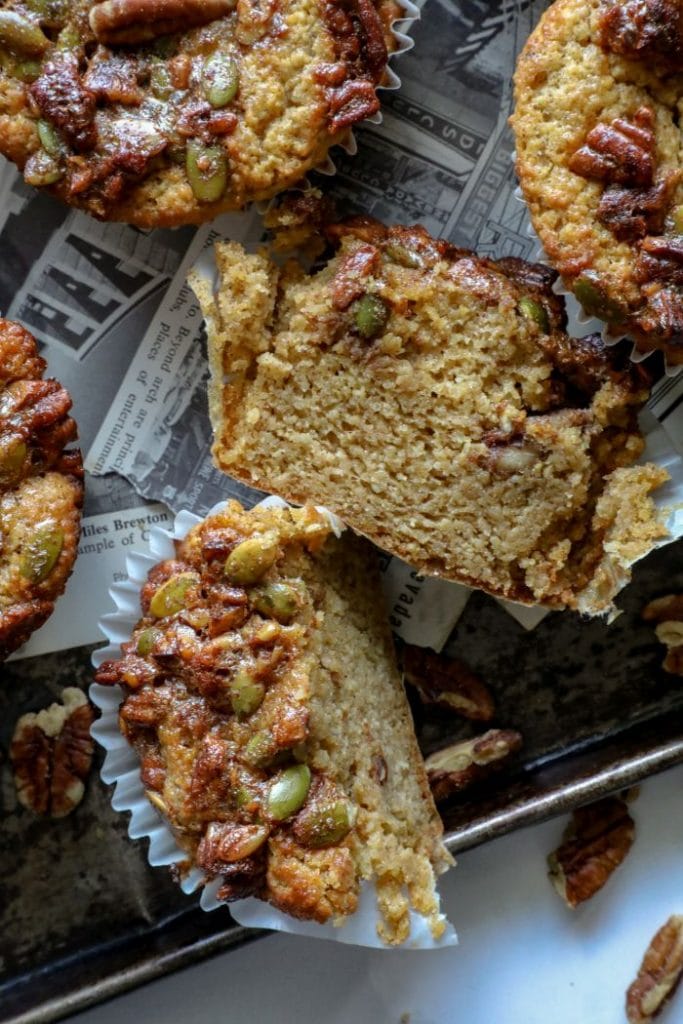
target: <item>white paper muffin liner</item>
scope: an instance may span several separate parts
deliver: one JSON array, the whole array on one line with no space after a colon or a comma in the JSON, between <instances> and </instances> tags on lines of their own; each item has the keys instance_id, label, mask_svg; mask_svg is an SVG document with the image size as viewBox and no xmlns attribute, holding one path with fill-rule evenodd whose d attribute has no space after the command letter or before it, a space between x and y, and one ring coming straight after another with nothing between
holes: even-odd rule
<instances>
[{"instance_id":1,"label":"white paper muffin liner","mask_svg":"<svg viewBox=\"0 0 683 1024\"><path fill-rule=\"evenodd\" d=\"M611 346L627 339L632 345L630 360L637 364L652 356L658 349L644 350L638 347L634 339L627 333L616 330L601 320L587 315L571 290L564 283L559 275L552 289L556 294L564 297L566 305L569 324L568 332L573 335L581 336L598 331L606 345ZM514 196L526 209L528 220L525 233L536 243L536 249L530 260L553 267L538 236L533 227L526 202L519 184L514 191ZM683 365L670 365L665 353L661 353L664 357L665 372L667 376L674 377L683 371ZM512 160L516 159L513 151Z\"/></svg>"},{"instance_id":2,"label":"white paper muffin liner","mask_svg":"<svg viewBox=\"0 0 683 1024\"><path fill-rule=\"evenodd\" d=\"M131 813L127 831L132 840L149 839L148 862L152 867L169 866L186 861L187 855L179 847L168 824L147 798L140 776L138 756L119 731L118 708L125 696L121 687L92 683L89 692L91 701L100 709L101 715L90 732L106 752L100 775L105 784L115 784L111 802L114 811ZM129 639L141 615L139 595L150 569L159 562L175 556L174 541L183 539L202 518L184 510L176 516L172 530L152 526L147 549L128 554L126 561L128 581L112 586L110 593L117 610L101 617L100 628L109 643L93 653L92 662L97 669L103 662L120 656L120 645ZM378 914L374 886L366 882L362 887L357 911L342 927L296 920L253 897L229 903L231 917L244 926L269 929L375 948L387 948L377 935ZM410 938L400 949L428 949L457 944L457 935L449 923L438 942L433 939L427 920L420 914L410 911ZM199 906L209 912L227 905L216 898L221 878L205 884L204 873L194 866L181 880L181 889L188 895L201 888ZM256 507L287 506L280 498L268 497ZM344 527L336 517L326 511L335 534L339 536ZM207 514L212 515L224 506L221 502Z\"/></svg>"}]
</instances>

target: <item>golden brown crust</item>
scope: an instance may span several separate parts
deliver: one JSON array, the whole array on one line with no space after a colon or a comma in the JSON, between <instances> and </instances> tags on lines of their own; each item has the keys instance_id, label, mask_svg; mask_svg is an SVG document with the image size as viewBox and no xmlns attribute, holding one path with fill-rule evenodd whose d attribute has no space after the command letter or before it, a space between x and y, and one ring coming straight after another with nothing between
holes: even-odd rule
<instances>
[{"instance_id":1,"label":"golden brown crust","mask_svg":"<svg viewBox=\"0 0 683 1024\"><path fill-rule=\"evenodd\" d=\"M430 238L422 228L387 228L365 218L327 229L338 250L323 270L308 276L294 264L280 270L262 256L248 256L234 243L215 247L220 284L215 297L204 282L192 281L207 319L212 377L208 399L216 437L214 455L219 467L246 482L298 502L313 498L330 508L355 529L426 574L443 576L521 602L606 610L628 571L625 560L644 553L664 530L647 495L666 477L657 467L630 468L644 448L635 417L648 392L648 379L620 352L607 348L598 337L571 339L564 333L564 306L551 291L552 271L517 260L490 261Z\"/></svg>"},{"instance_id":2,"label":"golden brown crust","mask_svg":"<svg viewBox=\"0 0 683 1024\"><path fill-rule=\"evenodd\" d=\"M80 533L80 518L83 495L81 455L77 450L65 448L76 438L76 425L69 415L72 400L58 382L42 378L46 364L38 354L35 339L19 325L0 318L0 530L2 537L0 556L0 658L4 658L23 643L52 613L55 599L62 593L75 561Z\"/></svg>"},{"instance_id":3,"label":"golden brown crust","mask_svg":"<svg viewBox=\"0 0 683 1024\"><path fill-rule=\"evenodd\" d=\"M549 258L589 314L605 319L614 329L631 335L642 350L662 349L673 366L683 362L683 250L680 245L683 204L682 150L678 120L683 98L683 76L679 58L681 27L680 5L661 0L557 0L545 14L521 53L515 75L516 108L511 121L515 132L518 176L534 225ZM671 48L671 38L679 39L678 48Z\"/></svg>"},{"instance_id":4,"label":"golden brown crust","mask_svg":"<svg viewBox=\"0 0 683 1024\"><path fill-rule=\"evenodd\" d=\"M396 43L390 25L398 10L393 0L282 0L197 3L192 0L166 0L161 6L137 0L77 0L64 16L44 17L15 0L9 0L1 17L20 21L7 29L34 52L8 53L0 69L0 151L20 167L27 181L102 219L121 220L146 228L199 223L291 187L325 158L330 147L344 140L351 126L379 109L376 88L384 80L387 58Z\"/></svg>"}]
</instances>

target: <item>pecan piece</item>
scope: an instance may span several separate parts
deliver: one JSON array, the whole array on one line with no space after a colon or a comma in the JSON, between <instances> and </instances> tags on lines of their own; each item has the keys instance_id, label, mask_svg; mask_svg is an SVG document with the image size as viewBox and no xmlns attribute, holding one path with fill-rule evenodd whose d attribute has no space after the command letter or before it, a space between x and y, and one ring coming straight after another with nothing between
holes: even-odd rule
<instances>
[{"instance_id":1,"label":"pecan piece","mask_svg":"<svg viewBox=\"0 0 683 1024\"><path fill-rule=\"evenodd\" d=\"M84 693L77 688L69 687L62 692L62 703L54 703L46 709L21 716L16 724L10 748L10 757L13 767L17 797L22 805L37 814L57 818L67 816L80 802L84 793L84 783L90 771L94 746L89 729L94 719L94 712Z\"/></svg>"},{"instance_id":2,"label":"pecan piece","mask_svg":"<svg viewBox=\"0 0 683 1024\"><path fill-rule=\"evenodd\" d=\"M676 0L606 0L598 25L599 41L602 48L630 59L648 63L655 62L667 70L680 71L680 57L683 46L683 10Z\"/></svg>"},{"instance_id":3,"label":"pecan piece","mask_svg":"<svg viewBox=\"0 0 683 1024\"><path fill-rule=\"evenodd\" d=\"M380 258L380 251L374 245L363 243L342 258L337 268L331 284L333 306L338 310L343 311L356 299L365 293L367 286L366 280L378 265Z\"/></svg>"},{"instance_id":4,"label":"pecan piece","mask_svg":"<svg viewBox=\"0 0 683 1024\"><path fill-rule=\"evenodd\" d=\"M425 764L429 783L435 800L440 801L484 779L504 765L508 758L521 749L523 742L521 734L512 730L493 729L479 736L451 745L432 754L426 759Z\"/></svg>"},{"instance_id":5,"label":"pecan piece","mask_svg":"<svg viewBox=\"0 0 683 1024\"><path fill-rule=\"evenodd\" d=\"M598 220L613 233L619 241L635 241L651 233L661 232L664 228L666 214L673 190L680 176L679 172L672 172L664 177L660 182L647 189L632 189L613 186L606 189L601 198L597 211Z\"/></svg>"},{"instance_id":6,"label":"pecan piece","mask_svg":"<svg viewBox=\"0 0 683 1024\"><path fill-rule=\"evenodd\" d=\"M608 123L601 122L589 131L583 144L571 157L568 165L570 170L584 177L621 185L649 188L653 184L655 136L653 131L654 115L650 108L643 106L633 115L633 119L618 118Z\"/></svg>"},{"instance_id":7,"label":"pecan piece","mask_svg":"<svg viewBox=\"0 0 683 1024\"><path fill-rule=\"evenodd\" d=\"M103 47L98 47L83 78L84 85L93 92L98 100L104 99L109 102L132 106L139 106L145 94L138 84L138 63L125 57L115 55Z\"/></svg>"},{"instance_id":8,"label":"pecan piece","mask_svg":"<svg viewBox=\"0 0 683 1024\"><path fill-rule=\"evenodd\" d=\"M329 129L330 133L335 134L357 122L370 116L379 110L380 105L373 83L365 79L351 79L339 87L326 89L330 116Z\"/></svg>"},{"instance_id":9,"label":"pecan piece","mask_svg":"<svg viewBox=\"0 0 683 1024\"><path fill-rule=\"evenodd\" d=\"M494 714L494 702L490 691L484 682L462 660L446 657L426 649L406 644L403 654L404 679L416 688L423 703L454 711L471 720L490 721Z\"/></svg>"},{"instance_id":10,"label":"pecan piece","mask_svg":"<svg viewBox=\"0 0 683 1024\"><path fill-rule=\"evenodd\" d=\"M73 148L79 152L93 149L97 142L97 130L94 122L96 101L95 93L84 84L79 72L78 61L75 55L62 51L44 65L40 75L30 88L30 93L45 119L58 128Z\"/></svg>"},{"instance_id":11,"label":"pecan piece","mask_svg":"<svg viewBox=\"0 0 683 1024\"><path fill-rule=\"evenodd\" d=\"M386 66L388 55L382 22L378 11L373 0L356 0L356 8L362 34L362 48L365 66L370 73L374 82L379 82Z\"/></svg>"},{"instance_id":12,"label":"pecan piece","mask_svg":"<svg viewBox=\"0 0 683 1024\"><path fill-rule=\"evenodd\" d=\"M643 621L656 623L656 633L658 640L667 647L667 654L663 663L664 670L670 673L683 676L683 594L669 594L651 601L642 612Z\"/></svg>"},{"instance_id":13,"label":"pecan piece","mask_svg":"<svg viewBox=\"0 0 683 1024\"><path fill-rule=\"evenodd\" d=\"M235 0L104 0L91 6L89 17L90 26L98 42L109 45L133 45L211 22L230 13L235 8Z\"/></svg>"},{"instance_id":14,"label":"pecan piece","mask_svg":"<svg viewBox=\"0 0 683 1024\"><path fill-rule=\"evenodd\" d=\"M679 287L662 287L648 298L647 305L637 318L635 322L637 327L644 333L653 338L673 344L681 344L683 340L683 293ZM683 283L683 267L679 268L681 285Z\"/></svg>"},{"instance_id":15,"label":"pecan piece","mask_svg":"<svg viewBox=\"0 0 683 1024\"><path fill-rule=\"evenodd\" d=\"M649 1024L659 1013L667 1000L671 998L683 975L683 915L672 915L664 925L658 930L645 953L636 978L627 991L626 1000L626 1014L629 1024Z\"/></svg>"},{"instance_id":16,"label":"pecan piece","mask_svg":"<svg viewBox=\"0 0 683 1024\"><path fill-rule=\"evenodd\" d=\"M564 834L562 843L548 858L551 882L567 905L573 909L580 903L589 899L604 886L606 882L628 853L634 840L635 826L622 799L616 797L605 799L576 810Z\"/></svg>"}]
</instances>

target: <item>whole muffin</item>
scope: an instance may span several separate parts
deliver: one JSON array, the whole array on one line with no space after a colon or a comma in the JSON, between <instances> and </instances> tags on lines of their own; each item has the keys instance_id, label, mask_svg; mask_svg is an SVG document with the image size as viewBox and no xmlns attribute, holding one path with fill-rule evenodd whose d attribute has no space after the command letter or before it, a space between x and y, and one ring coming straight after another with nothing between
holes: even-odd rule
<instances>
[{"instance_id":1,"label":"whole muffin","mask_svg":"<svg viewBox=\"0 0 683 1024\"><path fill-rule=\"evenodd\" d=\"M534 226L552 263L588 313L600 317L616 330L631 334L640 350L662 349L673 366L683 363L683 183L681 179L681 135L678 120L683 100L683 8L677 0L558 0L548 10L522 51L515 75L516 109L511 121L516 137L517 171Z\"/></svg>"},{"instance_id":2,"label":"whole muffin","mask_svg":"<svg viewBox=\"0 0 683 1024\"><path fill-rule=\"evenodd\" d=\"M344 139L350 126L379 109L375 88L382 80L393 38L389 27L400 11L392 0L200 0L76 0L11 0L0 9L0 150L23 170L26 181L102 219L121 220L146 228L201 222L287 188L324 159L330 147Z\"/></svg>"},{"instance_id":3,"label":"whole muffin","mask_svg":"<svg viewBox=\"0 0 683 1024\"><path fill-rule=\"evenodd\" d=\"M23 643L52 614L55 600L63 591L75 561L80 531L80 513L83 495L81 454L78 450L65 448L77 437L76 424L68 414L72 403L68 394L56 380L42 380L46 364L38 355L35 339L18 324L0 318L0 657L4 658Z\"/></svg>"}]
</instances>

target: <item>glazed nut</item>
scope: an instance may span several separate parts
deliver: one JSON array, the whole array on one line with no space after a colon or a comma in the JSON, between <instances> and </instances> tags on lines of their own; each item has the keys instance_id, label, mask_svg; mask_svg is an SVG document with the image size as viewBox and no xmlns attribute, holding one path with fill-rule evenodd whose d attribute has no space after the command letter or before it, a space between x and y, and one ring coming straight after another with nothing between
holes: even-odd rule
<instances>
[{"instance_id":1,"label":"glazed nut","mask_svg":"<svg viewBox=\"0 0 683 1024\"><path fill-rule=\"evenodd\" d=\"M158 619L175 614L183 609L187 603L189 591L199 583L199 576L193 572L184 572L170 577L155 591L151 598L149 608L151 614Z\"/></svg>"},{"instance_id":2,"label":"glazed nut","mask_svg":"<svg viewBox=\"0 0 683 1024\"><path fill-rule=\"evenodd\" d=\"M548 858L549 874L554 887L571 910L590 898L602 888L627 855L634 840L635 826L622 799L614 797L602 800L575 811L564 835L562 843Z\"/></svg>"},{"instance_id":3,"label":"glazed nut","mask_svg":"<svg viewBox=\"0 0 683 1024\"><path fill-rule=\"evenodd\" d=\"M234 9L237 0L104 0L91 6L89 17L90 26L98 42L108 45L133 45L151 40L170 33L205 24L225 16Z\"/></svg>"},{"instance_id":4,"label":"glazed nut","mask_svg":"<svg viewBox=\"0 0 683 1024\"><path fill-rule=\"evenodd\" d=\"M22 551L19 569L22 576L34 584L44 581L49 575L55 566L63 548L64 536L63 530L53 521L46 521L36 525L32 536Z\"/></svg>"},{"instance_id":5,"label":"glazed nut","mask_svg":"<svg viewBox=\"0 0 683 1024\"><path fill-rule=\"evenodd\" d=\"M273 532L267 532L260 535L255 535L243 541L232 550L225 563L224 573L231 582L245 586L255 585L274 564L279 554L279 544L277 534Z\"/></svg>"},{"instance_id":6,"label":"glazed nut","mask_svg":"<svg viewBox=\"0 0 683 1024\"><path fill-rule=\"evenodd\" d=\"M84 784L90 770L94 746L89 729L94 719L94 712L84 693L76 688L66 688L62 694L62 701L38 712L23 715L17 720L10 748L10 754L18 800L23 806L37 814L57 818L70 814L80 802L84 793Z\"/></svg>"},{"instance_id":7,"label":"glazed nut","mask_svg":"<svg viewBox=\"0 0 683 1024\"><path fill-rule=\"evenodd\" d=\"M451 745L430 755L425 762L428 779L435 800L440 801L484 779L501 767L509 757L521 749L523 741L521 734L513 730L494 729L474 738Z\"/></svg>"},{"instance_id":8,"label":"glazed nut","mask_svg":"<svg viewBox=\"0 0 683 1024\"><path fill-rule=\"evenodd\" d=\"M41 56L50 47L50 42L36 22L13 10L3 9L0 13L0 47L5 48L16 54L30 56Z\"/></svg>"},{"instance_id":9,"label":"glazed nut","mask_svg":"<svg viewBox=\"0 0 683 1024\"><path fill-rule=\"evenodd\" d=\"M609 183L644 188L651 186L654 178L654 156L655 138L653 130L654 118L653 112L647 107L640 107L631 120L619 117L608 123L600 122L588 133L582 146L578 148L569 161L569 170L588 179L595 179Z\"/></svg>"},{"instance_id":10,"label":"glazed nut","mask_svg":"<svg viewBox=\"0 0 683 1024\"><path fill-rule=\"evenodd\" d=\"M403 667L405 680L416 689L424 705L434 705L475 721L490 721L493 717L495 709L493 698L486 684L463 662L458 659L445 657L427 649L406 644L403 653Z\"/></svg>"},{"instance_id":11,"label":"glazed nut","mask_svg":"<svg viewBox=\"0 0 683 1024\"><path fill-rule=\"evenodd\" d=\"M663 665L664 670L672 674L683 676L683 594L669 594L651 601L642 612L642 617L645 621L657 623L655 631L659 641L667 647L667 652Z\"/></svg>"},{"instance_id":12,"label":"glazed nut","mask_svg":"<svg viewBox=\"0 0 683 1024\"><path fill-rule=\"evenodd\" d=\"M629 1024L649 1024L659 1014L665 1003L673 994L683 975L683 915L672 915L653 938L645 954L636 978L629 988L626 997L626 1014Z\"/></svg>"},{"instance_id":13,"label":"glazed nut","mask_svg":"<svg viewBox=\"0 0 683 1024\"><path fill-rule=\"evenodd\" d=\"M275 821L282 821L290 817L300 810L306 800L311 782L311 773L309 767L304 764L297 764L286 768L276 775L271 783L266 799L266 810L269 817Z\"/></svg>"},{"instance_id":14,"label":"glazed nut","mask_svg":"<svg viewBox=\"0 0 683 1024\"><path fill-rule=\"evenodd\" d=\"M642 617L644 621L660 623L671 621L679 621L683 622L683 593L672 593L655 599L648 603L642 611Z\"/></svg>"}]
</instances>

